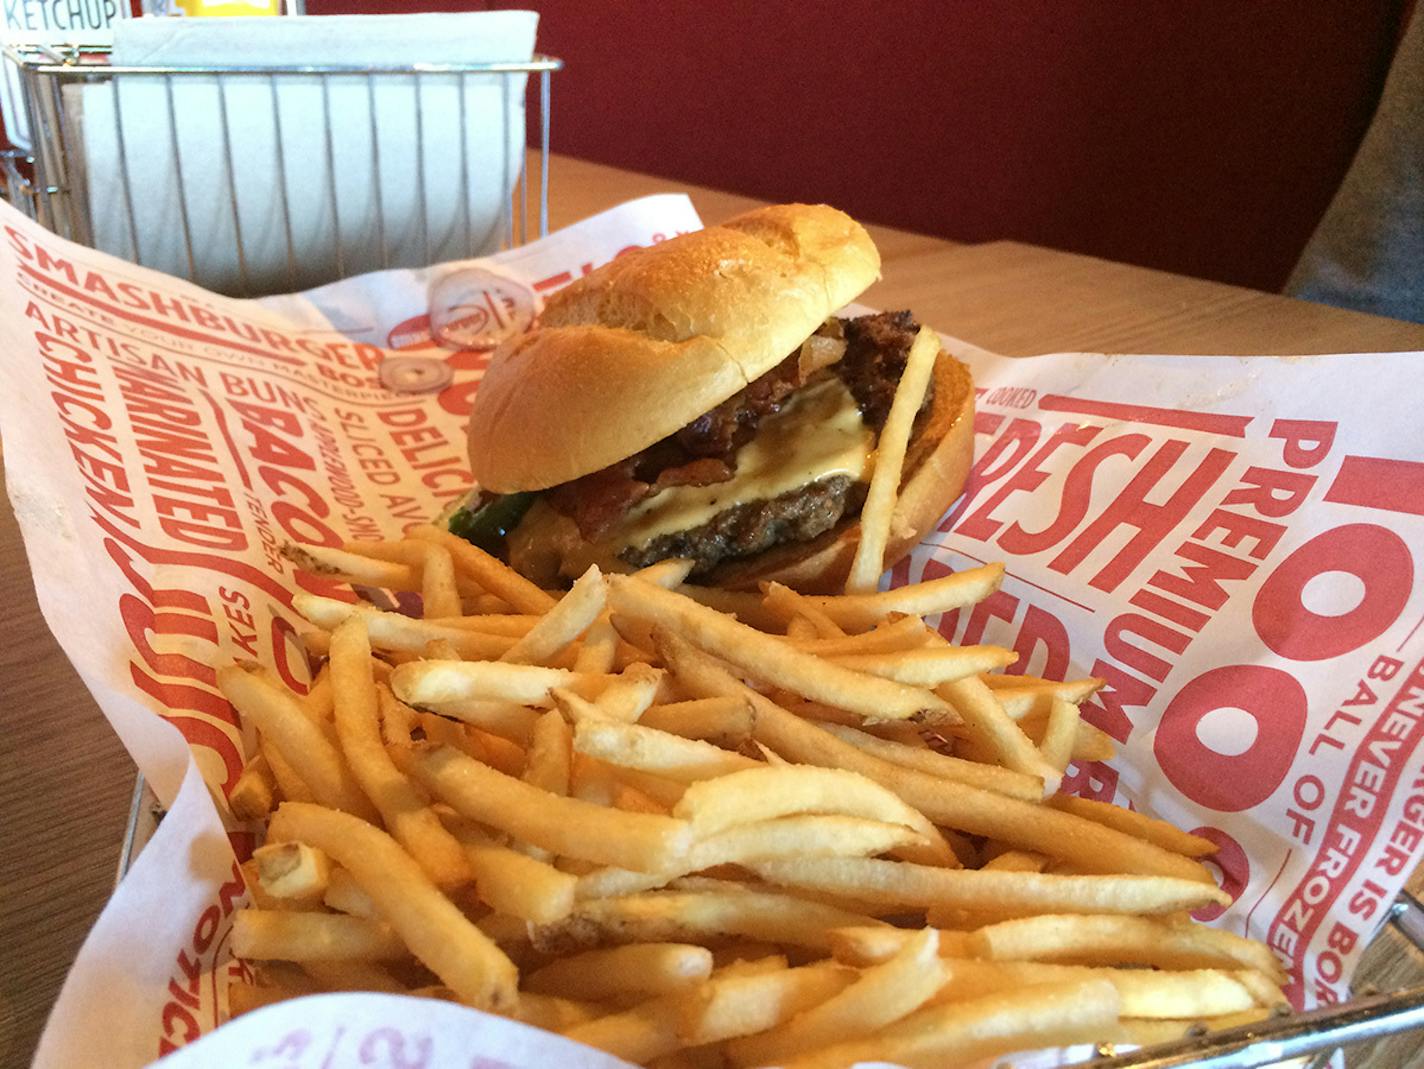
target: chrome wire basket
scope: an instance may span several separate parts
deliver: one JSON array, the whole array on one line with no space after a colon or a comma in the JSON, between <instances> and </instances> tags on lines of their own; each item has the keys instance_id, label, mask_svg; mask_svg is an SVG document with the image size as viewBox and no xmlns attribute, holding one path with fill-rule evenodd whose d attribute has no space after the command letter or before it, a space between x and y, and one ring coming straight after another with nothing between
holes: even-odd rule
<instances>
[{"instance_id":1,"label":"chrome wire basket","mask_svg":"<svg viewBox=\"0 0 1424 1069\"><path fill-rule=\"evenodd\" d=\"M377 268L418 266L493 252L547 234L551 78L563 62L537 54L529 62L363 67L331 66L257 67L115 66L106 47L17 45L5 47L5 59L18 69L34 150L9 149L2 154L6 194L11 202L60 235L237 297L292 291ZM530 184L536 185L537 206L531 214Z\"/></svg>"}]
</instances>

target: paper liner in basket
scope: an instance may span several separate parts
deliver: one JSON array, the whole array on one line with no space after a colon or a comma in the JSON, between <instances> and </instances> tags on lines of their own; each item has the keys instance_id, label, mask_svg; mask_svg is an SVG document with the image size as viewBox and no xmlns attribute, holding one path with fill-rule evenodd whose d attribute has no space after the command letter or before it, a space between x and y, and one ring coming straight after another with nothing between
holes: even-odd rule
<instances>
[{"instance_id":1,"label":"paper liner in basket","mask_svg":"<svg viewBox=\"0 0 1424 1069\"><path fill-rule=\"evenodd\" d=\"M1411 408L1418 353L1299 358L1049 356L1009 360L948 340L972 366L979 390L975 470L965 497L892 578L903 583L989 559L1008 563L1004 589L981 605L939 621L945 636L1017 648L1019 672L1105 676L1110 685L1083 712L1123 747L1114 763L1070 768L1072 790L1131 803L1218 842L1217 868L1235 903L1211 920L1268 941L1292 970L1289 992L1299 1005L1344 997L1350 970L1419 855L1424 826L1424 627L1424 436ZM261 659L301 690L306 671L293 637L293 590L349 596L325 581L296 576L277 550L282 542L387 536L427 519L469 483L462 426L488 352L446 352L429 339L427 292L451 267L368 275L295 296L236 302L65 242L1 207L0 298L12 378L0 404L9 482L48 622L170 813L100 919L74 966L42 1041L37 1064L141 1066L213 1029L225 979L243 970L224 953L231 911L243 900L232 851L251 839L213 804L234 781L250 742L215 689L211 665L234 656ZM288 1023L305 1017L348 1044L375 1034L445 1036L449 1013L465 1019L482 1064L570 1064L566 1044L468 1011L360 996L334 996L311 1006L278 1008L216 1038L209 1057L231 1060L265 1020L271 1064L319 1065L318 1043L277 1051ZM547 293L617 253L699 225L687 198L667 196L634 202L489 263ZM392 395L382 384L381 365L412 354L438 363L449 384L430 395Z\"/></svg>"}]
</instances>

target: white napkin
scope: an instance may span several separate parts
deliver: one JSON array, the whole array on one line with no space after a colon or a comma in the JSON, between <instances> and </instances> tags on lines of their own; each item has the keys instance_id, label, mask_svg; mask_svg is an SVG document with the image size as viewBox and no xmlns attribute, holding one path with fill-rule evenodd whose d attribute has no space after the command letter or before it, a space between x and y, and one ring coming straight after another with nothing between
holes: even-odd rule
<instances>
[{"instance_id":1,"label":"white napkin","mask_svg":"<svg viewBox=\"0 0 1424 1069\"><path fill-rule=\"evenodd\" d=\"M253 294L302 288L383 266L418 266L495 250L508 220L510 195L523 163L525 77L427 74L410 76L239 76L118 77L113 82L73 87L65 103L82 136L93 246L225 292ZM328 64L375 66L529 60L539 16L533 12L502 12L266 19L141 19L115 27L115 65L287 67ZM182 215L185 204L193 259L191 271ZM127 191L120 166L127 162Z\"/></svg>"}]
</instances>

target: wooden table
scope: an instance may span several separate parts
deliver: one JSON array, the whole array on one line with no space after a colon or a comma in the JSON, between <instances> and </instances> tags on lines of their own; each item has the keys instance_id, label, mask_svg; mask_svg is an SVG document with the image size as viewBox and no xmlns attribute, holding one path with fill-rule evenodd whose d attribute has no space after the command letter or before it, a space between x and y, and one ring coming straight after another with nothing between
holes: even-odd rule
<instances>
[{"instance_id":1,"label":"wooden table","mask_svg":"<svg viewBox=\"0 0 1424 1069\"><path fill-rule=\"evenodd\" d=\"M14 518L6 508L0 523L0 596L5 606L5 644L0 653L0 729L6 759L0 767L0 856L4 861L4 894L0 896L0 941L5 961L0 983L0 1064L19 1065L27 1062L69 963L110 891L134 778L133 766L42 622ZM1001 353L1020 355L1059 350L1179 353L1289 354L1424 349L1424 327L1006 241L972 247L882 227L871 228L884 257L883 280L868 291L865 302L882 307L909 307L936 327ZM560 227L624 200L655 192L688 190L705 221L715 221L760 203L751 199L556 156L551 165L552 226ZM1380 948L1372 951L1366 979L1382 987L1398 986L1411 968L1424 977L1424 961L1411 961L1394 932L1386 932ZM1400 1066L1414 1051L1406 1041L1359 1065Z\"/></svg>"}]
</instances>

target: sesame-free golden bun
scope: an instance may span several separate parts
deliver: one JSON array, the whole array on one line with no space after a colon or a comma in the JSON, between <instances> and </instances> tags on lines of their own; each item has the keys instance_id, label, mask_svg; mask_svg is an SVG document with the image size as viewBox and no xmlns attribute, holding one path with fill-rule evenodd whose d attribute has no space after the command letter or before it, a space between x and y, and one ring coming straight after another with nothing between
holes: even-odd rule
<instances>
[{"instance_id":1,"label":"sesame-free golden bun","mask_svg":"<svg viewBox=\"0 0 1424 1069\"><path fill-rule=\"evenodd\" d=\"M741 390L794 352L830 315L860 294L878 277L881 259L866 230L842 212L824 205L789 204L754 210L717 225L622 255L549 298L536 329L509 342L494 355L477 392L469 426L469 454L475 481L494 494L546 489L609 466L661 440Z\"/></svg>"}]
</instances>

